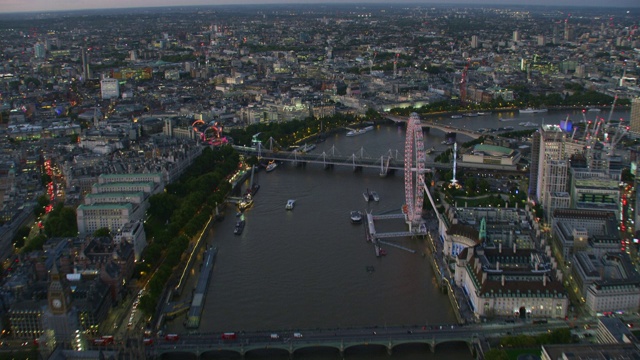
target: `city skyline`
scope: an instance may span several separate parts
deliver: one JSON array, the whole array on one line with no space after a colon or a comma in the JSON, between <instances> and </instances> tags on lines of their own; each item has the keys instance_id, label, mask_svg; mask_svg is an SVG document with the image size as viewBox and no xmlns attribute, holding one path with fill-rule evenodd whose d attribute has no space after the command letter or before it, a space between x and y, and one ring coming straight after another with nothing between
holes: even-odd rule
<instances>
[{"instance_id":1,"label":"city skyline","mask_svg":"<svg viewBox=\"0 0 640 360\"><path fill-rule=\"evenodd\" d=\"M182 3L175 0L111 0L108 5L87 0L71 0L63 2L59 1L35 0L27 2L16 0L2 0L1 4L0 13L23 12L58 11L98 9L107 9L149 7L216 5L245 5L320 4L346 4L340 1L306 0L189 0ZM437 1L404 0L400 3L415 4L482 5L528 5L551 6L576 6L576 2L572 0L526 0L522 1L514 0L453 0L445 2ZM636 9L640 7L640 3L635 0L613 0L606 3L606 7L615 7L620 8L627 7ZM579 5L589 7L605 7L601 1L593 0L582 0ZM347 1L352 4L389 4L384 0L371 0L361 1Z\"/></svg>"}]
</instances>

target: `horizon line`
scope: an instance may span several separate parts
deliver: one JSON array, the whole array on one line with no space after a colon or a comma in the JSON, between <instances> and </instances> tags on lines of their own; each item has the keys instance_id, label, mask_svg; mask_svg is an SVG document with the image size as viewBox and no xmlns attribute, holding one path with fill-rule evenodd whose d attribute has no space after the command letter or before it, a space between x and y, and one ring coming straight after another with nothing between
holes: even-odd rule
<instances>
[{"instance_id":1,"label":"horizon line","mask_svg":"<svg viewBox=\"0 0 640 360\"><path fill-rule=\"evenodd\" d=\"M483 4L479 4L468 2L451 3L433 2L424 2L413 0L407 0L395 3L389 3L374 1L362 1L350 3L345 3L334 0L330 2L321 2L321 0L317 0L318 2L305 3L301 2L281 2L247 3L243 4L233 3L209 4L188 4L136 6L126 7L111 7L89 8L67 9L57 10L53 9L45 10L27 10L11 11L5 12L0 9L0 14L27 14L50 13L60 13L109 10L113 11L138 9L142 10L147 9L159 9L176 8L199 7L213 8L214 7L240 7L263 6L319 6L333 5L346 6L369 5L385 7L406 6L406 5L421 6L459 7L459 6L482 7L523 7L540 8L544 7L557 8L601 8L608 9L612 8L621 9L625 8L640 9L640 2L635 5L611 4L604 5L598 4L581 5L575 4L524 4L515 2L509 4L488 2Z\"/></svg>"}]
</instances>

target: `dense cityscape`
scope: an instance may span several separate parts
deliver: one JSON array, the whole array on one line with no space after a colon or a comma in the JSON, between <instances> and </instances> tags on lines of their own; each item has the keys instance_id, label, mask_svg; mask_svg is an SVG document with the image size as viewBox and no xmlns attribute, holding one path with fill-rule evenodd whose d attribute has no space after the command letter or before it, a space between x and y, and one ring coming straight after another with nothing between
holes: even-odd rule
<instances>
[{"instance_id":1,"label":"dense cityscape","mask_svg":"<svg viewBox=\"0 0 640 360\"><path fill-rule=\"evenodd\" d=\"M389 354L397 343L423 343L433 351L440 342L467 343L473 358L508 359L507 349L528 348L541 359L609 354L613 358L640 357L639 343L633 331L640 304L636 177L640 148L640 24L639 8L572 8L521 6L458 6L402 4L195 6L0 14L0 131L3 147L0 162L2 204L0 235L2 327L0 358L85 359L200 358L250 355L251 349L272 348L292 357L299 348L334 347L338 352L374 344ZM237 217L236 236L244 231L244 216L259 188L250 182L256 172L316 161L315 146L331 136L354 136L388 127L406 130L405 159L352 158L354 168L379 167L381 176L404 177L406 200L399 216L407 223L405 236L420 239L420 247L412 250L427 259L437 287L448 296L457 323L413 328L365 329L330 334L296 331L286 336L257 326L242 332L216 332L213 346L199 322L208 285L215 272L215 236L209 238L219 219ZM384 235L372 226L377 214L351 213L351 222L361 224L378 257L386 255ZM560 121L514 121L526 115L554 114L574 113ZM498 128L473 125L489 116L506 125ZM441 134L442 144L423 143L423 134ZM378 201L377 192L363 194L367 202ZM291 198L285 209L296 212L296 201ZM339 166L346 160L336 156L327 160ZM362 340L363 331L381 341Z\"/></svg>"}]
</instances>

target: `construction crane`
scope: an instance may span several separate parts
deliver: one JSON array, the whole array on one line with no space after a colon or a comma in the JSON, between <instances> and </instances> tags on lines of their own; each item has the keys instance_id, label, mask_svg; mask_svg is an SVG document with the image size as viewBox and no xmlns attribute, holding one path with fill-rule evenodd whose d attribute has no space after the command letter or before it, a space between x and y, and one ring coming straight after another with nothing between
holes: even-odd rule
<instances>
[{"instance_id":1,"label":"construction crane","mask_svg":"<svg viewBox=\"0 0 640 360\"><path fill-rule=\"evenodd\" d=\"M370 76L372 73L372 67L375 61L376 55L377 57L377 52L374 52L372 59L369 62L370 72Z\"/></svg>"},{"instance_id":2,"label":"construction crane","mask_svg":"<svg viewBox=\"0 0 640 360\"><path fill-rule=\"evenodd\" d=\"M610 137L611 141L607 144L608 148L608 150L607 155L609 159L613 156L615 155L615 148L620 141L624 135L626 135L629 129L629 126L623 125L622 120L617 127L614 134Z\"/></svg>"},{"instance_id":3,"label":"construction crane","mask_svg":"<svg viewBox=\"0 0 640 360\"><path fill-rule=\"evenodd\" d=\"M591 169L593 166L593 149L597 140L598 134L603 123L604 123L604 119L598 120L596 117L594 128L592 133L588 134L588 138L586 140L585 151L585 155L588 165Z\"/></svg>"},{"instance_id":4,"label":"construction crane","mask_svg":"<svg viewBox=\"0 0 640 360\"><path fill-rule=\"evenodd\" d=\"M616 94L612 103L612 104L608 117L607 121L606 128L609 128L613 112L614 112L616 102L618 97L617 94Z\"/></svg>"},{"instance_id":5,"label":"construction crane","mask_svg":"<svg viewBox=\"0 0 640 360\"><path fill-rule=\"evenodd\" d=\"M460 85L460 100L462 104L466 104L467 96L467 76L468 70L470 63L470 58L467 58L467 63L464 68L461 76Z\"/></svg>"},{"instance_id":6,"label":"construction crane","mask_svg":"<svg viewBox=\"0 0 640 360\"><path fill-rule=\"evenodd\" d=\"M393 63L393 77L396 78L397 76L397 67L398 59L400 54L398 53L397 52Z\"/></svg>"}]
</instances>

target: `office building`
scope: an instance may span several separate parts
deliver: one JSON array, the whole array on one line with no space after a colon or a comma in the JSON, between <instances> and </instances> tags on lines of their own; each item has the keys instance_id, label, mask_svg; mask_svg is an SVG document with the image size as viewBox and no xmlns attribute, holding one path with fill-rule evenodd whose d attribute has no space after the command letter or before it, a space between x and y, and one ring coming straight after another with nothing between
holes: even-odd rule
<instances>
[{"instance_id":1,"label":"office building","mask_svg":"<svg viewBox=\"0 0 640 360\"><path fill-rule=\"evenodd\" d=\"M471 39L471 48L475 49L478 48L479 40L478 41L478 36L474 35L473 35Z\"/></svg>"},{"instance_id":2,"label":"office building","mask_svg":"<svg viewBox=\"0 0 640 360\"><path fill-rule=\"evenodd\" d=\"M46 50L45 45L39 42L34 45L34 57L37 59L44 59L46 56Z\"/></svg>"},{"instance_id":3,"label":"office building","mask_svg":"<svg viewBox=\"0 0 640 360\"><path fill-rule=\"evenodd\" d=\"M522 318L564 318L567 314L569 302L562 280L561 272L555 268L555 262L548 256L532 249L518 249L515 244L511 247L501 247L485 248L485 243L473 247L465 248L456 259L455 283L460 286L468 297L470 306L478 318L501 316L506 316Z\"/></svg>"},{"instance_id":4,"label":"office building","mask_svg":"<svg viewBox=\"0 0 640 360\"><path fill-rule=\"evenodd\" d=\"M102 99L107 99L118 98L120 94L119 89L119 83L117 79L106 78L101 80L100 85L101 83L101 93Z\"/></svg>"},{"instance_id":5,"label":"office building","mask_svg":"<svg viewBox=\"0 0 640 360\"><path fill-rule=\"evenodd\" d=\"M614 212L597 210L556 209L553 213L550 221L552 232L552 246L555 250L555 255L560 262L570 262L574 253L588 250L595 254L602 252L612 251L619 248L620 238L618 227L618 222ZM610 243L614 243L613 247L605 245Z\"/></svg>"},{"instance_id":6,"label":"office building","mask_svg":"<svg viewBox=\"0 0 640 360\"><path fill-rule=\"evenodd\" d=\"M82 68L82 76L83 76L82 80L85 81L89 79L91 75L90 72L88 55L87 51L83 46L81 54Z\"/></svg>"},{"instance_id":7,"label":"office building","mask_svg":"<svg viewBox=\"0 0 640 360\"><path fill-rule=\"evenodd\" d=\"M530 171L529 194L530 199L539 202L546 211L545 216L548 219L554 209L570 207L569 180L568 176L569 170L568 158L583 151L584 144L566 141L567 136L558 125L542 125L537 132L533 134Z\"/></svg>"}]
</instances>

